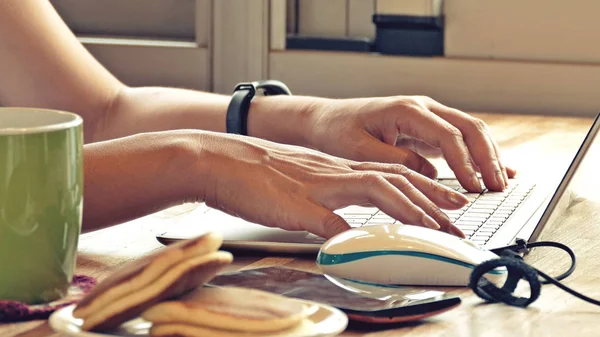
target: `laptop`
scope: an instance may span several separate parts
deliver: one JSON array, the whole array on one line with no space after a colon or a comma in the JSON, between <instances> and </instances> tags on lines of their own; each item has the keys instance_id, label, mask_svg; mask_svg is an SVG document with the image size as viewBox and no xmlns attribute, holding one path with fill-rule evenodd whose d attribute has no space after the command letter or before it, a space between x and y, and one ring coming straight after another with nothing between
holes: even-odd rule
<instances>
[{"instance_id":1,"label":"laptop","mask_svg":"<svg viewBox=\"0 0 600 337\"><path fill-rule=\"evenodd\" d=\"M455 178L437 179L440 183L462 192L469 198L469 204L460 210L445 211L457 227L461 229L469 239L486 249L492 249L514 244L518 238L531 242L538 240L542 231L550 225L570 199L570 184L577 175L580 165L597 135L600 124L598 114L572 161L564 173L551 181L536 182L527 180L510 179L509 187L504 192L494 192L485 190L481 193L467 193ZM157 235L159 242L166 245L201 235L207 232L220 232L224 239L222 248L233 250L249 250L280 253L317 253L325 239L304 231L289 231L277 228L268 227L246 221L209 207L201 203L197 208L183 216L165 231ZM354 227L399 223L376 208L352 206L334 211Z\"/></svg>"}]
</instances>

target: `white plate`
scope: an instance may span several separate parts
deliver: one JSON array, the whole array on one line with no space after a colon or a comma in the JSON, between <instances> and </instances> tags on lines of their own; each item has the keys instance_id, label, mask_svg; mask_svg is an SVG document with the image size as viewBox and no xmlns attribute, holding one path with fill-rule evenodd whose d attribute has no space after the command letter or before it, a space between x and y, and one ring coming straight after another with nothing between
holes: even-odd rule
<instances>
[{"instance_id":1,"label":"white plate","mask_svg":"<svg viewBox=\"0 0 600 337\"><path fill-rule=\"evenodd\" d=\"M287 330L283 333L265 333L253 334L254 336L271 337L317 337L336 336L345 330L348 323L348 319L345 313L333 307L321 304L317 304L318 309L296 327L291 330ZM68 336L79 337L147 337L151 323L139 318L123 323L117 330L102 333L81 331L82 320L72 316L75 305L71 305L63 308L53 313L48 320L51 327L55 332L64 334ZM307 303L315 305L314 301Z\"/></svg>"}]
</instances>

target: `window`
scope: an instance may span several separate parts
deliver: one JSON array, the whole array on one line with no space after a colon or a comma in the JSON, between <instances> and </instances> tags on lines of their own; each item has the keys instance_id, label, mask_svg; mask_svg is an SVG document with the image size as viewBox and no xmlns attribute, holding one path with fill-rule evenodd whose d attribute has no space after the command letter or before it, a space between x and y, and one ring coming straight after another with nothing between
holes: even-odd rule
<instances>
[{"instance_id":1,"label":"window","mask_svg":"<svg viewBox=\"0 0 600 337\"><path fill-rule=\"evenodd\" d=\"M230 93L236 83L263 78L274 78L286 82L294 93L334 97L378 96L402 94L422 94L431 96L446 104L468 111L596 114L600 102L597 93L600 82L600 32L594 25L600 4L597 0L582 0L575 5L563 0L505 0L501 1L439 0L51 0L84 45L110 70L126 83L133 85L163 85Z\"/></svg>"},{"instance_id":2,"label":"window","mask_svg":"<svg viewBox=\"0 0 600 337\"><path fill-rule=\"evenodd\" d=\"M583 0L575 4L562 0L532 0L524 2L519 0L488 1L454 0L287 0L283 10L271 0L271 36L268 69L269 76L286 82L294 93L335 97L381 96L403 94L422 94L431 96L449 105L468 111L596 115L600 101L596 93L600 85L600 45L594 42L600 40L600 31L595 26L595 15L600 9L600 1ZM376 25L374 15L382 19Z\"/></svg>"},{"instance_id":3,"label":"window","mask_svg":"<svg viewBox=\"0 0 600 337\"><path fill-rule=\"evenodd\" d=\"M209 36L211 19L211 0L50 0L55 8L84 45L99 61L124 82L130 85L152 85L173 86L204 90L210 90Z\"/></svg>"}]
</instances>

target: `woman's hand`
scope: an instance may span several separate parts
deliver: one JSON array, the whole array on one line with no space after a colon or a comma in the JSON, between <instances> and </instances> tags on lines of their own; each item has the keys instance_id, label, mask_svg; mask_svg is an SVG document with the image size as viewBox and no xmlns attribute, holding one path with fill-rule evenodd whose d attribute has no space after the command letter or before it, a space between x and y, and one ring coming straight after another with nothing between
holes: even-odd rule
<instances>
[{"instance_id":1,"label":"woman's hand","mask_svg":"<svg viewBox=\"0 0 600 337\"><path fill-rule=\"evenodd\" d=\"M350 228L348 224L332 211L351 205L359 205L377 207L387 214L403 223L428 227L445 231L463 237L462 233L439 208L457 209L469 202L464 196L399 164L360 162L339 158L297 146L283 145L255 138L211 133L200 133L196 142L198 146L201 188L196 194L209 206L246 220L268 226L279 227L289 230L306 230L314 234L327 238Z\"/></svg>"},{"instance_id":2,"label":"woman's hand","mask_svg":"<svg viewBox=\"0 0 600 337\"><path fill-rule=\"evenodd\" d=\"M314 106L310 119L308 135L303 137L308 142L307 146L333 155L358 161L382 162L402 164L431 178L436 176L436 169L422 155L442 155L460 182L467 190L481 192L482 188L475 173L480 172L486 187L491 190L501 191L508 185L508 177L514 177L516 170L505 167L500 158L499 149L484 122L458 110L447 107L427 97L417 96L399 96L383 98L367 98L336 100L320 100Z\"/></svg>"}]
</instances>

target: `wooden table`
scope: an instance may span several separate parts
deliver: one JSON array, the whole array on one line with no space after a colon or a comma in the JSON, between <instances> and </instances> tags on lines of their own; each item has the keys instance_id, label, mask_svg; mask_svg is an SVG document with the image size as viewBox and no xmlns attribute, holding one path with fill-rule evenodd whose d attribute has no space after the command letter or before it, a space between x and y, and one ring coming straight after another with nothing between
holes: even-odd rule
<instances>
[{"instance_id":1,"label":"wooden table","mask_svg":"<svg viewBox=\"0 0 600 337\"><path fill-rule=\"evenodd\" d=\"M528 310L497 304L485 304L469 290L450 290L451 294L459 295L464 301L458 308L418 323L369 330L349 328L343 335L348 336L584 336L600 336L600 309L584 302L552 286L544 286L541 296ZM477 114L489 124L505 155L505 160L513 163L519 170L521 176L543 176L557 171L571 160L592 122L591 118L573 118L509 115ZM155 235L177 220L177 216L190 209L191 205L184 205L118 226L81 236L77 272L97 277L101 280L124 264L162 247L155 239ZM578 256L578 268L572 276L566 280L567 284L588 295L600 299L600 232L600 209L592 192L587 199L574 203L565 211L559 223L544 233L544 239L560 241L572 247ZM235 263L224 272L240 269L279 265L306 270L316 271L313 258L296 258L269 256L258 257L235 256ZM541 269L555 275L566 267L567 255L544 248L527 257L527 261ZM60 336L53 333L45 320L25 323L0 325L0 336Z\"/></svg>"}]
</instances>

